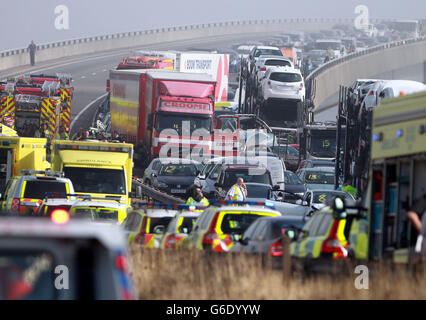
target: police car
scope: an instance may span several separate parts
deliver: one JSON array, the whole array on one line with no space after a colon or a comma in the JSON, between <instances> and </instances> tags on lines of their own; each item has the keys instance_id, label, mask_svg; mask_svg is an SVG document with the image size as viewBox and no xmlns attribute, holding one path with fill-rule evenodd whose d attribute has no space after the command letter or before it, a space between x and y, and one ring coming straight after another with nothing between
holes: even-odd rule
<instances>
[{"instance_id":1,"label":"police car","mask_svg":"<svg viewBox=\"0 0 426 320\"><path fill-rule=\"evenodd\" d=\"M244 202L220 200L212 202L210 206L200 215L195 224L192 231L184 241L183 246L188 249L204 250L205 249L217 252L228 252L233 247L234 241L238 241L249 226L257 219L261 217L276 217L281 216L281 213L273 209L273 203L267 202Z\"/></svg>"}]
</instances>

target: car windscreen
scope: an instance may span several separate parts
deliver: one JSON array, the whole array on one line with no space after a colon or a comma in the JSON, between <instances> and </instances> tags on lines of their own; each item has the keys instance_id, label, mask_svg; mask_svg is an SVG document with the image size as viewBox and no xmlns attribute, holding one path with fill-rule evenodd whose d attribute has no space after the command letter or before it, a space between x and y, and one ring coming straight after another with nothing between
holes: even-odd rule
<instances>
[{"instance_id":1,"label":"car windscreen","mask_svg":"<svg viewBox=\"0 0 426 320\"><path fill-rule=\"evenodd\" d=\"M298 82L302 81L300 74L296 73L276 72L272 72L269 77L270 80L281 82Z\"/></svg>"},{"instance_id":2,"label":"car windscreen","mask_svg":"<svg viewBox=\"0 0 426 320\"><path fill-rule=\"evenodd\" d=\"M52 255L48 251L30 250L21 251L1 250L0 253L0 300L52 300L56 298L57 289L55 287L55 276L54 271L55 267Z\"/></svg>"},{"instance_id":3,"label":"car windscreen","mask_svg":"<svg viewBox=\"0 0 426 320\"><path fill-rule=\"evenodd\" d=\"M181 217L182 221L179 221L180 224L177 229L177 233L181 233L188 234L191 232L194 225L196 221L197 217Z\"/></svg>"},{"instance_id":4,"label":"car windscreen","mask_svg":"<svg viewBox=\"0 0 426 320\"><path fill-rule=\"evenodd\" d=\"M284 180L285 184L303 184L303 183L298 176L294 173L289 171L285 171L285 175Z\"/></svg>"},{"instance_id":5,"label":"car windscreen","mask_svg":"<svg viewBox=\"0 0 426 320\"><path fill-rule=\"evenodd\" d=\"M257 57L259 57L261 55L268 55L283 56L281 51L276 49L257 49L255 52L254 56Z\"/></svg>"},{"instance_id":6,"label":"car windscreen","mask_svg":"<svg viewBox=\"0 0 426 320\"><path fill-rule=\"evenodd\" d=\"M309 184L334 184L335 178L335 176L333 172L329 172L311 171L307 171L305 175L305 182Z\"/></svg>"},{"instance_id":7,"label":"car windscreen","mask_svg":"<svg viewBox=\"0 0 426 320\"><path fill-rule=\"evenodd\" d=\"M85 217L91 219L92 221L103 222L114 222L118 221L118 209L108 208L86 207L88 208L80 207L82 208L77 208L73 209L73 215L80 217Z\"/></svg>"},{"instance_id":8,"label":"car windscreen","mask_svg":"<svg viewBox=\"0 0 426 320\"><path fill-rule=\"evenodd\" d=\"M265 66L287 66L291 67L291 63L288 61L284 60L280 60L270 59L265 61Z\"/></svg>"},{"instance_id":9,"label":"car windscreen","mask_svg":"<svg viewBox=\"0 0 426 320\"><path fill-rule=\"evenodd\" d=\"M270 186L258 185L247 185L247 197L250 198L257 198L268 199L269 197L269 190L271 190Z\"/></svg>"},{"instance_id":10,"label":"car windscreen","mask_svg":"<svg viewBox=\"0 0 426 320\"><path fill-rule=\"evenodd\" d=\"M76 193L92 193L113 194L126 195L126 184L125 175L123 170L111 169L90 168L78 167L64 167L65 177L69 178L72 182Z\"/></svg>"},{"instance_id":11,"label":"car windscreen","mask_svg":"<svg viewBox=\"0 0 426 320\"><path fill-rule=\"evenodd\" d=\"M267 184L272 185L270 176L268 172L266 172L263 174L249 174L249 170L231 170L225 172L224 187L226 188L230 187L234 184L235 184L238 178L243 178L244 182L251 182Z\"/></svg>"},{"instance_id":12,"label":"car windscreen","mask_svg":"<svg viewBox=\"0 0 426 320\"><path fill-rule=\"evenodd\" d=\"M242 213L241 214L225 213L221 225L221 229L224 234L237 234L242 235L246 230L254 221L260 217L265 215L260 215L253 213L246 213L248 214Z\"/></svg>"},{"instance_id":13,"label":"car windscreen","mask_svg":"<svg viewBox=\"0 0 426 320\"><path fill-rule=\"evenodd\" d=\"M36 199L44 199L47 193L53 193L66 194L67 192L66 187L66 183L54 180L27 180L23 198ZM66 198L66 196L57 195L58 198Z\"/></svg>"},{"instance_id":14,"label":"car windscreen","mask_svg":"<svg viewBox=\"0 0 426 320\"><path fill-rule=\"evenodd\" d=\"M271 147L272 152L277 153L275 154L286 155L284 154L298 156L299 154L298 150L295 148L291 146L282 145L280 146L275 146Z\"/></svg>"},{"instance_id":15,"label":"car windscreen","mask_svg":"<svg viewBox=\"0 0 426 320\"><path fill-rule=\"evenodd\" d=\"M197 165L193 164L163 164L160 169L158 175L161 176L196 176L198 171Z\"/></svg>"},{"instance_id":16,"label":"car windscreen","mask_svg":"<svg viewBox=\"0 0 426 320\"><path fill-rule=\"evenodd\" d=\"M150 217L149 229L149 233L161 233L156 230L160 230L159 227L159 226L163 226L164 227L163 231L167 230L167 228L172 218L173 217L160 217L156 218L152 217L151 219Z\"/></svg>"},{"instance_id":17,"label":"car windscreen","mask_svg":"<svg viewBox=\"0 0 426 320\"><path fill-rule=\"evenodd\" d=\"M278 219L272 223L272 239L278 238L282 236L284 232L287 232L287 235L289 235L292 241L296 239L297 239L299 232L300 229L302 229L304 224L303 219L297 220L289 220L287 221L285 220Z\"/></svg>"},{"instance_id":18,"label":"car windscreen","mask_svg":"<svg viewBox=\"0 0 426 320\"><path fill-rule=\"evenodd\" d=\"M328 133L324 131L324 134L317 134L311 137L311 153L313 156L324 157L334 157L336 152L336 131L332 131Z\"/></svg>"},{"instance_id":19,"label":"car windscreen","mask_svg":"<svg viewBox=\"0 0 426 320\"><path fill-rule=\"evenodd\" d=\"M341 197L342 195L341 193L327 192L314 192L313 195L313 203L325 203L329 200L331 200L336 197L339 196ZM353 200L349 194L344 194L344 199L347 200Z\"/></svg>"}]
</instances>

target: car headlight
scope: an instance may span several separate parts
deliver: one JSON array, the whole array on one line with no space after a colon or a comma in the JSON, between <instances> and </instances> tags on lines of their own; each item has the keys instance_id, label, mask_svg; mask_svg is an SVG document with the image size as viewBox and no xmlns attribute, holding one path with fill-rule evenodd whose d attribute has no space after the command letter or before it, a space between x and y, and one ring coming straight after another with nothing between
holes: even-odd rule
<instances>
[{"instance_id":1,"label":"car headlight","mask_svg":"<svg viewBox=\"0 0 426 320\"><path fill-rule=\"evenodd\" d=\"M158 182L157 187L162 188L167 188L168 186L166 183L162 182Z\"/></svg>"}]
</instances>

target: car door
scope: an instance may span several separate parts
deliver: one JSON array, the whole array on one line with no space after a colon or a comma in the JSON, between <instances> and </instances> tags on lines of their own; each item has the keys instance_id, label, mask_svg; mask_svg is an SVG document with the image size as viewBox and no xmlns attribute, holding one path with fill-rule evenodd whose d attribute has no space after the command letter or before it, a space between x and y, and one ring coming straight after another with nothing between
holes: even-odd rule
<instances>
[{"instance_id":1,"label":"car door","mask_svg":"<svg viewBox=\"0 0 426 320\"><path fill-rule=\"evenodd\" d=\"M245 249L245 252L251 253L255 253L259 252L260 246L263 239L261 236L262 233L265 228L267 221L262 219L263 220L258 221L256 228L253 232L252 237L250 238L248 243Z\"/></svg>"}]
</instances>

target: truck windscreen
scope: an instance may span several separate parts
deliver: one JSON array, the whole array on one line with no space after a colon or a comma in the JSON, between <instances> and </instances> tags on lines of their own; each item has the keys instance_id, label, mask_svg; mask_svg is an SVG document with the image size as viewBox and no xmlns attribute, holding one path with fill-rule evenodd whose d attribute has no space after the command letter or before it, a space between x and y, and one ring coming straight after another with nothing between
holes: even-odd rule
<instances>
[{"instance_id":1,"label":"truck windscreen","mask_svg":"<svg viewBox=\"0 0 426 320\"><path fill-rule=\"evenodd\" d=\"M283 127L296 128L298 119L298 107L300 102L288 100L280 99L268 99L265 103L260 110L260 116L269 126L274 127Z\"/></svg>"},{"instance_id":2,"label":"truck windscreen","mask_svg":"<svg viewBox=\"0 0 426 320\"><path fill-rule=\"evenodd\" d=\"M314 156L321 157L335 157L336 151L336 131L328 133L320 134L316 134L312 135L311 140L311 149L310 153Z\"/></svg>"},{"instance_id":3,"label":"truck windscreen","mask_svg":"<svg viewBox=\"0 0 426 320\"><path fill-rule=\"evenodd\" d=\"M182 136L182 130L186 125L192 135L195 130L204 128L209 134L211 131L212 118L210 117L193 116L188 114L181 114L159 113L157 119L157 123L156 127L157 131L161 133L161 131L167 129L171 129L176 130L179 136Z\"/></svg>"},{"instance_id":4,"label":"truck windscreen","mask_svg":"<svg viewBox=\"0 0 426 320\"><path fill-rule=\"evenodd\" d=\"M65 177L69 178L72 182L76 193L91 193L114 194L126 195L126 184L124 170L77 167L64 167Z\"/></svg>"}]
</instances>

